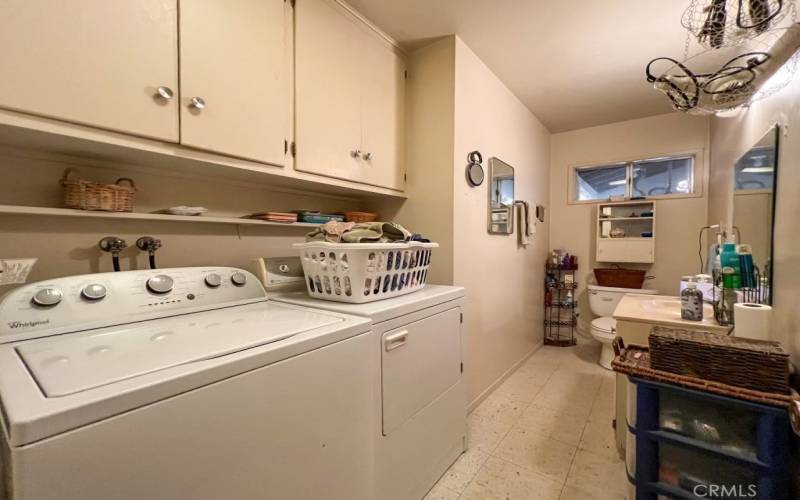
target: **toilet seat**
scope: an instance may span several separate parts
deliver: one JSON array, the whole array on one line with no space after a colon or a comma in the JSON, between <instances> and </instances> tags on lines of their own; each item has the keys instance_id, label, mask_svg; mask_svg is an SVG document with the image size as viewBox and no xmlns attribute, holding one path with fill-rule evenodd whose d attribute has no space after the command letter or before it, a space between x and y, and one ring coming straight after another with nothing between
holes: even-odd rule
<instances>
[{"instance_id":1,"label":"toilet seat","mask_svg":"<svg viewBox=\"0 0 800 500\"><path fill-rule=\"evenodd\" d=\"M595 336L607 338L610 342L616 335L616 329L617 321L612 317L602 317L594 319L591 323L591 328Z\"/></svg>"}]
</instances>

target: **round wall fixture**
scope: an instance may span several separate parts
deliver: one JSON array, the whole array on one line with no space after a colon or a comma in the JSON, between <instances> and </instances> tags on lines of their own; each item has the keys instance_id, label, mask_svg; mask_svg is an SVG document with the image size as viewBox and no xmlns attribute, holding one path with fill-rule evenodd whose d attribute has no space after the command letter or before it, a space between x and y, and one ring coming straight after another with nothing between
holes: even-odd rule
<instances>
[{"instance_id":1,"label":"round wall fixture","mask_svg":"<svg viewBox=\"0 0 800 500\"><path fill-rule=\"evenodd\" d=\"M482 166L482 154L478 151L474 151L468 154L468 160L469 164L466 168L466 177L468 182L472 187L476 187L482 184L485 177L484 170Z\"/></svg>"}]
</instances>

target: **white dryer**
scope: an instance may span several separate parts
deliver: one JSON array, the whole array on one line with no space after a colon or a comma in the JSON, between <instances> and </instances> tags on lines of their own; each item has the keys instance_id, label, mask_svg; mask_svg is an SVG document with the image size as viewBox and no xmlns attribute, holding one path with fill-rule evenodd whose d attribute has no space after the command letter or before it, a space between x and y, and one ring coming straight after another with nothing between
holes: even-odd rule
<instances>
[{"instance_id":1,"label":"white dryer","mask_svg":"<svg viewBox=\"0 0 800 500\"><path fill-rule=\"evenodd\" d=\"M376 398L376 485L375 498L382 500L416 500L422 498L466 448L466 405L463 379L462 338L464 291L461 287L426 285L422 290L403 296L362 304L349 304L313 299L305 291L270 295L272 300L368 318L373 322L373 355L380 368Z\"/></svg>"},{"instance_id":2,"label":"white dryer","mask_svg":"<svg viewBox=\"0 0 800 500\"><path fill-rule=\"evenodd\" d=\"M13 500L204 499L315 499L373 499L375 434L379 432L374 421L376 368L369 319L268 301L263 287L251 273L231 268L187 268L98 274L56 279L17 288L0 302L0 401L2 405L2 489Z\"/></svg>"}]
</instances>

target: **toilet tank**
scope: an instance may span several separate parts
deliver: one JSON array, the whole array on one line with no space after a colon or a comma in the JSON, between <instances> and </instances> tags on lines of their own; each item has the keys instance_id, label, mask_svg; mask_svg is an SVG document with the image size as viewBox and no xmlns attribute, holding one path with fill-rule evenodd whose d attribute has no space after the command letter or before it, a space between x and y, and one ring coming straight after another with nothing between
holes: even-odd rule
<instances>
[{"instance_id":1,"label":"toilet tank","mask_svg":"<svg viewBox=\"0 0 800 500\"><path fill-rule=\"evenodd\" d=\"M596 285L588 285L589 301L590 309L595 316L612 316L615 309L624 295L628 293L658 295L658 290L646 289L633 289L625 288L607 287Z\"/></svg>"}]
</instances>

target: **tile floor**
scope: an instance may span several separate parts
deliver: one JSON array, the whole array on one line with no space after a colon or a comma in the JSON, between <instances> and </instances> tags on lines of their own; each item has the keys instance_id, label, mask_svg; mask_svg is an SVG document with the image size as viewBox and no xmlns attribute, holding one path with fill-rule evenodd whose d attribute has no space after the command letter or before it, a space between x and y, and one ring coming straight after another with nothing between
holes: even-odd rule
<instances>
[{"instance_id":1,"label":"tile floor","mask_svg":"<svg viewBox=\"0 0 800 500\"><path fill-rule=\"evenodd\" d=\"M614 375L596 364L599 354L599 344L581 339L582 345L572 348L542 347L469 415L469 449L447 472L427 496L425 500L560 500L624 500L627 488L624 462L617 455L612 426L614 407Z\"/></svg>"}]
</instances>

